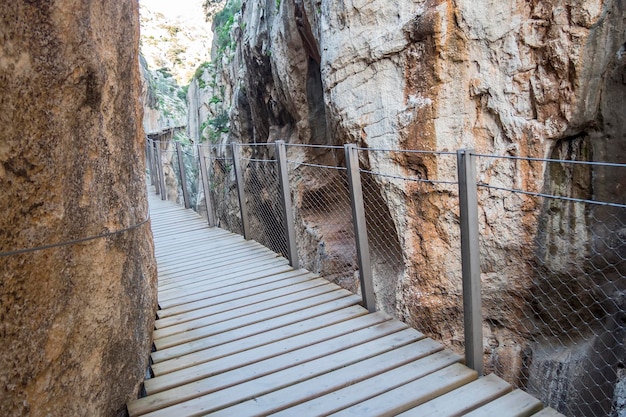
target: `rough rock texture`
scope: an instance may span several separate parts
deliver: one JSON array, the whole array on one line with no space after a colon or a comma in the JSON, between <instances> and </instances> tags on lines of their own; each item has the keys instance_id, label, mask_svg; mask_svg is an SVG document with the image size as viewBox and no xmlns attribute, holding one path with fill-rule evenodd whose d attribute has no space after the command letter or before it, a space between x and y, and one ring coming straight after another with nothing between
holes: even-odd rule
<instances>
[{"instance_id":1,"label":"rough rock texture","mask_svg":"<svg viewBox=\"0 0 626 417\"><path fill-rule=\"evenodd\" d=\"M199 65L210 59L212 35L210 15L223 5L223 0L209 1L197 0L173 3L168 1L140 0L141 41L141 51L152 69L166 68L170 70L177 81L180 85L187 85Z\"/></svg>"},{"instance_id":2,"label":"rough rock texture","mask_svg":"<svg viewBox=\"0 0 626 417\"><path fill-rule=\"evenodd\" d=\"M0 253L79 239L128 228L145 220L148 213L145 192L143 137L141 120L138 36L138 4L132 0L111 2L60 0L52 1L4 2L0 6L0 167ZM125 414L125 402L135 397L147 365L156 304L156 273L149 222L134 229L76 244L0 257L0 416L112 416Z\"/></svg>"},{"instance_id":3,"label":"rough rock texture","mask_svg":"<svg viewBox=\"0 0 626 417\"><path fill-rule=\"evenodd\" d=\"M625 138L626 5L621 0L513 0L505 2L493 0L340 0L246 0L229 29L233 46L213 56L215 66L200 104L190 104L190 113L212 120L225 111L230 116L229 133L215 137L215 142L271 142L280 138L290 143L337 145L356 143L363 147L449 151L471 146L480 153L513 156L624 162ZM479 189L485 360L486 366L538 395L549 395L544 381L555 380L551 402L570 415L608 415L624 351L625 272L623 241L626 216L623 209L604 207L591 209L483 188ZM371 203L370 214L377 219L370 234L385 239L371 244L378 306L454 346L463 347L459 239L456 187L363 176ZM503 159L479 158L479 180L495 186L623 203L624 176L621 170L541 164ZM311 196L337 193L332 180L315 170L299 169L294 181L301 257L318 260L320 251L345 253L346 242L338 241L332 230L321 232L319 214L304 204ZM374 171L435 180L456 181L455 156L367 153L361 153L361 166ZM336 153L297 149L290 159L312 163L344 163ZM604 374L605 386L590 385L579 376L593 368ZM554 335L558 350L548 341L533 343L533 331ZM348 210L337 198L330 213ZM593 326L567 325L567 316ZM353 290L357 285L354 278L340 283ZM589 294L590 285L603 294ZM563 317L548 319L555 310Z\"/></svg>"},{"instance_id":4,"label":"rough rock texture","mask_svg":"<svg viewBox=\"0 0 626 417\"><path fill-rule=\"evenodd\" d=\"M146 134L157 139L162 136L171 137L176 130L184 130L187 122L187 115L186 98L183 91L178 85L168 71L163 69L155 71L151 70L143 56L140 56L142 83L141 99L143 106L143 126Z\"/></svg>"}]
</instances>

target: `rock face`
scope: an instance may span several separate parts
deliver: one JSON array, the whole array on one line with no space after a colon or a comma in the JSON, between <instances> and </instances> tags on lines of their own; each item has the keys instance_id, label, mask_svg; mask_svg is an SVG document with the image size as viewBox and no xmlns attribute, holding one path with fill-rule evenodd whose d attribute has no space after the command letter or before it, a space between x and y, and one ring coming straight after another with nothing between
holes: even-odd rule
<instances>
[{"instance_id":1,"label":"rock face","mask_svg":"<svg viewBox=\"0 0 626 417\"><path fill-rule=\"evenodd\" d=\"M205 4L207 14L221 6L222 0L205 2L204 0L197 0L175 3L163 1L140 0L141 39L141 51L152 69L169 68L179 85L187 85L197 67L202 63L209 60L212 39L211 22L206 19L202 11Z\"/></svg>"},{"instance_id":2,"label":"rock face","mask_svg":"<svg viewBox=\"0 0 626 417\"><path fill-rule=\"evenodd\" d=\"M625 110L626 29L624 3L618 0L497 1L493 0L343 0L334 2L318 0L248 0L227 24L215 24L215 33L228 34L230 41L214 44L213 65L200 86L197 79L190 110L196 126L228 113L228 131L212 135L212 142L268 143L279 139L298 144L339 145L356 142L360 147L452 151L469 146L484 154L580 160L624 162L626 127L622 116ZM546 391L545 381L558 375L550 402L569 415L606 415L622 400L611 400L624 353L624 249L625 209L576 205L483 188L479 189L485 360L486 367L542 396ZM458 216L456 187L403 182L364 175L373 223L371 247L378 306L455 347L463 347ZM624 172L618 170L550 165L507 159L478 158L479 181L506 188L623 203ZM337 196L336 181L304 167L293 177L301 257L319 261L321 252L345 253L346 243L332 230L324 231L319 215L305 203L320 195ZM454 156L404 155L386 157L370 152L361 154L361 166L372 171L444 181L456 181ZM323 164L343 163L340 154L297 148L290 159ZM350 209L338 198L330 198L330 219ZM602 374L602 386L578 378L590 368ZM343 279L340 284L355 290L356 279ZM350 229L348 217L333 230ZM554 340L537 340L536 333L547 334ZM582 324L568 325L566 317L574 317ZM601 290L589 296L589 287ZM560 319L548 319L556 310Z\"/></svg>"},{"instance_id":3,"label":"rock face","mask_svg":"<svg viewBox=\"0 0 626 417\"><path fill-rule=\"evenodd\" d=\"M69 415L109 416L124 415L126 401L135 397L147 365L156 304L156 274L149 222L142 224L148 214L145 191L143 137L140 100L138 5L134 0L111 2L59 0L42 2L6 2L0 5L0 120L3 126L0 136L0 212L0 253L87 238L105 234L110 236L0 258L0 416L38 416Z\"/></svg>"}]
</instances>

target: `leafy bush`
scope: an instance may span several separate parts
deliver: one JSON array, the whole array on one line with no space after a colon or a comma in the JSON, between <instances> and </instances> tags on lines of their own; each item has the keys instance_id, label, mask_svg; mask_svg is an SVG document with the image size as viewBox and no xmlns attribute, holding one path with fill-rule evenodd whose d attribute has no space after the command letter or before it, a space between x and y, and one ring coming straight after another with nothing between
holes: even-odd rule
<instances>
[{"instance_id":1,"label":"leafy bush","mask_svg":"<svg viewBox=\"0 0 626 417\"><path fill-rule=\"evenodd\" d=\"M234 21L234 17L241 9L241 0L229 0L220 12L216 13L213 19L214 30L216 37L217 57L221 57L227 48L234 48L234 40L231 39L230 34Z\"/></svg>"}]
</instances>

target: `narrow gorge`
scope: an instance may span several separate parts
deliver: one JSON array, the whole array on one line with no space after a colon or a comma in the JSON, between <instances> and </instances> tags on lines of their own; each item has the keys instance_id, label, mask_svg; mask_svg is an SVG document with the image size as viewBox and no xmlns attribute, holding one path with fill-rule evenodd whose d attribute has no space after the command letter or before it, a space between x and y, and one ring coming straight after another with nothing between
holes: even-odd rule
<instances>
[{"instance_id":1,"label":"narrow gorge","mask_svg":"<svg viewBox=\"0 0 626 417\"><path fill-rule=\"evenodd\" d=\"M126 416L126 402L138 396L148 366L156 309L156 266L146 198L146 138L158 140L165 177L164 198L183 201L177 172L185 168L192 209L207 217L207 199L212 199L219 226L239 233L241 225L231 144L237 144L249 166L243 180L260 185L246 196L252 226L263 233L259 242L284 255L287 250L270 237L282 215L275 170L261 163L276 160L275 142L284 141L288 145L289 180L300 265L355 293L361 292L343 145L357 144L377 307L461 354L464 348L463 301L457 150L472 149L477 162L478 216L484 367L568 416L626 416L626 64L626 3L622 0L202 0L201 23L178 17L174 21L147 7L148 1L34 0L0 5L0 191L0 343L0 416ZM214 177L210 187L203 187L198 148L206 149ZM176 143L187 145L182 168L175 156Z\"/></svg>"},{"instance_id":2,"label":"narrow gorge","mask_svg":"<svg viewBox=\"0 0 626 417\"><path fill-rule=\"evenodd\" d=\"M444 151L472 148L479 154L505 156L501 158L479 157L479 182L532 193L624 203L623 171L591 166L536 163L515 158L547 158L556 160L622 162L626 145L624 117L626 89L626 6L619 0L488 1L405 1L343 0L338 2L290 0L274 1L229 1L215 21L212 60L197 71L188 91L189 115L187 133L193 142L214 145L271 143L281 139L290 144L341 146L350 142L369 149ZM625 328L624 245L626 214L622 208L588 207L483 187L479 192L485 366L571 415L599 415L614 412L623 380ZM398 182L363 175L371 215L378 219L370 233L385 240L370 239L378 307L462 351L463 346L458 221L455 188ZM335 195L337 179L301 165L292 179L300 258L308 268L324 273L324 259L340 259L347 243L338 231L351 229L350 218L335 228L324 227L325 218L337 218L351 209ZM366 151L360 165L371 172L400 173L430 181L456 181L455 159L408 153L387 159ZM294 150L291 159L306 164L343 164L342 152L306 147ZM597 387L580 377L590 369L606 378L606 384ZM326 213L311 211L308 202L325 196ZM237 203L218 199L218 209L227 218ZM247 158L272 158L272 153L254 146ZM358 292L357 275L337 283ZM344 259L342 266L355 268L352 259ZM533 334L550 334L540 341ZM564 317L552 320L556 311Z\"/></svg>"}]
</instances>

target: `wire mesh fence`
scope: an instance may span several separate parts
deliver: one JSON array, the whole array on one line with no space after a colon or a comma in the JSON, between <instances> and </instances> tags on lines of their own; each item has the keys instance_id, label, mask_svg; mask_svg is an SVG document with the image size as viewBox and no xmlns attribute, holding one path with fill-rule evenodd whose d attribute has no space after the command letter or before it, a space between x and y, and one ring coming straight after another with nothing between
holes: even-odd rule
<instances>
[{"instance_id":1,"label":"wire mesh fence","mask_svg":"<svg viewBox=\"0 0 626 417\"><path fill-rule=\"evenodd\" d=\"M402 319L429 336L460 353L463 353L463 318L458 200L455 154L443 152L419 152L360 149L359 154L365 211L375 292L379 308Z\"/></svg>"},{"instance_id":2,"label":"wire mesh fence","mask_svg":"<svg viewBox=\"0 0 626 417\"><path fill-rule=\"evenodd\" d=\"M288 245L286 239L286 230L283 209L281 204L277 161L269 156L270 145L261 145L257 146L244 146L242 150L242 156L241 160L244 183L245 204L247 204L247 209L250 232L250 238L260 243L285 257L288 257Z\"/></svg>"},{"instance_id":3,"label":"wire mesh fence","mask_svg":"<svg viewBox=\"0 0 626 417\"><path fill-rule=\"evenodd\" d=\"M318 274L346 289L358 294L360 290L359 286L358 267L346 168L336 164L341 158L336 153L342 154L343 149L325 148L320 153L320 148L288 146L287 156L290 184L294 197L295 218L297 233L298 252L301 266ZM317 160L321 163L303 162L311 159Z\"/></svg>"},{"instance_id":4,"label":"wire mesh fence","mask_svg":"<svg viewBox=\"0 0 626 417\"><path fill-rule=\"evenodd\" d=\"M189 205L194 211L198 212L198 196L200 180L199 177L200 174L198 157L196 148L193 144L187 143L183 144L181 143L179 147L181 154L177 156L175 164L178 168L177 174L180 181L182 181L180 174L180 167L178 161L182 159L182 165L185 175L185 184L189 199ZM179 204L185 203L182 201L183 195L182 183L179 183Z\"/></svg>"},{"instance_id":5,"label":"wire mesh fence","mask_svg":"<svg viewBox=\"0 0 626 417\"><path fill-rule=\"evenodd\" d=\"M626 205L619 187L626 175L608 175L602 170L626 170L626 165L478 155L478 217L483 338L482 349L486 373L495 373L568 416L621 416L626 410L626 373L624 364L626 333ZM456 153L359 149L360 172L374 288L378 307L398 317L424 333L461 353L465 345L459 199ZM359 271L347 172L343 147L287 145L289 187L294 213L299 265L359 294ZM274 145L262 144L241 146L243 187L250 228L249 237L287 257L288 248ZM218 226L242 235L243 231L231 146L206 146L207 177ZM196 208L204 206L199 174L188 175L196 186ZM171 177L177 177L180 167L173 161ZM190 162L198 151L186 148ZM162 162L173 160L166 148ZM606 178L617 178L617 184L607 185ZM185 162L185 173L194 164Z\"/></svg>"},{"instance_id":6,"label":"wire mesh fence","mask_svg":"<svg viewBox=\"0 0 626 417\"><path fill-rule=\"evenodd\" d=\"M622 202L598 201L597 196L606 185L594 183L594 169L598 164L534 159L504 159L486 155L479 158L479 165L484 166L483 183L479 184L479 205L484 208L480 221L483 234L481 241L484 319L489 325L487 349L491 357L487 368L531 393L568 416L618 416L619 386L624 384L624 368L626 329L626 208ZM496 170L503 173L502 164L511 172L546 172L542 182L526 181L521 177L493 178L494 165L502 165Z\"/></svg>"},{"instance_id":7,"label":"wire mesh fence","mask_svg":"<svg viewBox=\"0 0 626 417\"><path fill-rule=\"evenodd\" d=\"M230 146L210 145L212 146L205 146L206 152L204 153L208 171L209 191L215 214L217 226L234 233L243 235L243 229L237 191L237 185L235 175L232 149ZM206 206L206 200L203 204Z\"/></svg>"}]
</instances>

